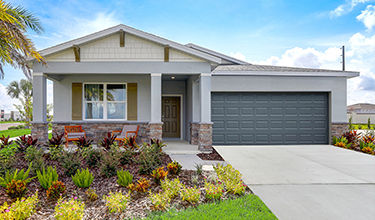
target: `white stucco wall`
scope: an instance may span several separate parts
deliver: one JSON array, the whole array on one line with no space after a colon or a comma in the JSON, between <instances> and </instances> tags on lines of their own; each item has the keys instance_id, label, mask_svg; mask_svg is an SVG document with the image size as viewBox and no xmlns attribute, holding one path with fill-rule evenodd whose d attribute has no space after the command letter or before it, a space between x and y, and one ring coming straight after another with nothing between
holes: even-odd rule
<instances>
[{"instance_id":1,"label":"white stucco wall","mask_svg":"<svg viewBox=\"0 0 375 220\"><path fill-rule=\"evenodd\" d=\"M164 46L142 38L129 34L125 34L125 47L119 47L120 35L117 33L107 37L97 40L91 42L80 46L80 54L81 62L90 61L88 62L99 61L157 61L161 62L164 61ZM169 54L170 62L205 62L204 60L176 50L170 47ZM73 49L67 49L58 53L46 56L47 61L61 62L66 61L70 61L74 62L75 60Z\"/></svg>"},{"instance_id":2,"label":"white stucco wall","mask_svg":"<svg viewBox=\"0 0 375 220\"><path fill-rule=\"evenodd\" d=\"M358 123L365 124L369 123L368 122L369 117L372 125L373 124L375 123L375 114L358 114L353 112L353 113L348 114L347 117L347 118L349 122L349 118L352 117L352 123L354 124Z\"/></svg>"},{"instance_id":3,"label":"white stucco wall","mask_svg":"<svg viewBox=\"0 0 375 220\"><path fill-rule=\"evenodd\" d=\"M344 77L297 77L275 76L213 76L212 77L212 92L246 92L280 92L284 91L295 92L331 92L331 122L347 122L346 105L347 107L347 79Z\"/></svg>"},{"instance_id":4,"label":"white stucco wall","mask_svg":"<svg viewBox=\"0 0 375 220\"><path fill-rule=\"evenodd\" d=\"M60 81L56 81L53 83L54 121L72 121L72 103L71 99L72 93L72 83L75 82L113 82L118 83L122 82L133 83L137 83L138 87L138 96L137 94L138 101L137 105L138 113L138 121L150 121L150 92L150 75L69 75Z\"/></svg>"}]
</instances>

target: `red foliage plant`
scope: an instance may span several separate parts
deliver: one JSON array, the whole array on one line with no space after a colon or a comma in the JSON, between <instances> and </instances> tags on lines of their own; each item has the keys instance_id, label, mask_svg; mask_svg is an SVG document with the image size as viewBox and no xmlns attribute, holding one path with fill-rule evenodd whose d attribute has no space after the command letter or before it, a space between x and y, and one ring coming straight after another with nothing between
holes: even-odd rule
<instances>
[{"instance_id":1,"label":"red foliage plant","mask_svg":"<svg viewBox=\"0 0 375 220\"><path fill-rule=\"evenodd\" d=\"M352 131L345 132L342 136L346 138L348 141L348 143L352 143L358 140L359 136L357 133L358 132L354 130L350 130Z\"/></svg>"},{"instance_id":2,"label":"red foliage plant","mask_svg":"<svg viewBox=\"0 0 375 220\"><path fill-rule=\"evenodd\" d=\"M365 143L373 143L375 141L375 137L371 135L365 135L367 136L363 136L362 139Z\"/></svg>"},{"instance_id":3,"label":"red foliage plant","mask_svg":"<svg viewBox=\"0 0 375 220\"><path fill-rule=\"evenodd\" d=\"M18 144L18 149L22 152L23 152L28 148L31 146L38 147L39 145L38 143L37 145L38 139L36 138L34 138L30 135L27 136L25 135L21 136L16 140L17 146Z\"/></svg>"}]
</instances>

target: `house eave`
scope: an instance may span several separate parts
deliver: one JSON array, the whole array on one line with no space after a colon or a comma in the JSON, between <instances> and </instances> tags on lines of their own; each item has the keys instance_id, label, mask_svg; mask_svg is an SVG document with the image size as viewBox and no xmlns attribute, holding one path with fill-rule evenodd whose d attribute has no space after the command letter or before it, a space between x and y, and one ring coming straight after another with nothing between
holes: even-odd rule
<instances>
[{"instance_id":1,"label":"house eave","mask_svg":"<svg viewBox=\"0 0 375 220\"><path fill-rule=\"evenodd\" d=\"M351 78L359 76L361 74L358 72L351 72L347 71L343 72L294 72L287 72L265 71L215 71L211 74L214 76L284 76L286 77L291 76L296 77L300 76L309 77L342 77Z\"/></svg>"}]
</instances>

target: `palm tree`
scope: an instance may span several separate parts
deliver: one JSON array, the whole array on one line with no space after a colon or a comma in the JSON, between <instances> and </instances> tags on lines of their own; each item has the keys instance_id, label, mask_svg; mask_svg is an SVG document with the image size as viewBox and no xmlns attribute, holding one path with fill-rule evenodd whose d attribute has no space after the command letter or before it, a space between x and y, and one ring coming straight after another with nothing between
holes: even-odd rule
<instances>
[{"instance_id":1,"label":"palm tree","mask_svg":"<svg viewBox=\"0 0 375 220\"><path fill-rule=\"evenodd\" d=\"M9 64L15 68L19 68L22 69L27 78L31 79L31 70L27 63L27 58L35 58L39 62L44 62L43 58L36 50L31 40L26 35L27 29L30 29L40 34L43 30L38 18L22 7L20 6L15 7L4 2L4 0L0 0L0 80L4 77L3 65Z\"/></svg>"},{"instance_id":2,"label":"palm tree","mask_svg":"<svg viewBox=\"0 0 375 220\"><path fill-rule=\"evenodd\" d=\"M12 98L18 98L21 103L21 105L15 105L16 108L20 113L28 125L29 125L32 120L32 84L29 80L23 79L22 78L19 82L15 81L12 81L7 87L7 91L8 95Z\"/></svg>"}]
</instances>

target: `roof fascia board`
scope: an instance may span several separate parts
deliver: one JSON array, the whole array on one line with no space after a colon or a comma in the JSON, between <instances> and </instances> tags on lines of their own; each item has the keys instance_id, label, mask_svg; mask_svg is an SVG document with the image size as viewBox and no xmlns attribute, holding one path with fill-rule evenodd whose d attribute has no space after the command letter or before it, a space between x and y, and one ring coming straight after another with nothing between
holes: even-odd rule
<instances>
[{"instance_id":1,"label":"roof fascia board","mask_svg":"<svg viewBox=\"0 0 375 220\"><path fill-rule=\"evenodd\" d=\"M263 71L219 71L215 72L215 71L211 74L214 76L302 76L323 77L344 77L351 78L356 77L360 75L359 72L275 72L277 71L272 72L268 71L269 72Z\"/></svg>"},{"instance_id":2,"label":"roof fascia board","mask_svg":"<svg viewBox=\"0 0 375 220\"><path fill-rule=\"evenodd\" d=\"M192 43L188 43L190 44L185 45L199 51L201 51L215 56L218 57L222 58L222 59L230 61L235 63L238 64L244 65L245 64L250 64L250 63L234 58L218 52L208 49Z\"/></svg>"}]
</instances>

